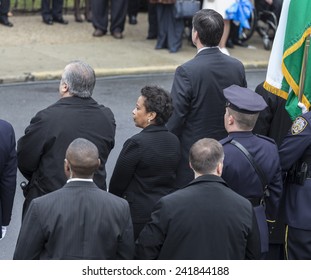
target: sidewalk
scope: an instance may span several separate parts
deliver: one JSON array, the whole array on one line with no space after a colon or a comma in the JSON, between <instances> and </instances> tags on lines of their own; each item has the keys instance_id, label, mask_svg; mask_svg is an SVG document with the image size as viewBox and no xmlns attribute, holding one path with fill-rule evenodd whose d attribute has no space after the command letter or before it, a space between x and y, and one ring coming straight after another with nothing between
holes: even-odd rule
<instances>
[{"instance_id":1,"label":"sidewalk","mask_svg":"<svg viewBox=\"0 0 311 280\"><path fill-rule=\"evenodd\" d=\"M78 59L88 62L95 70L98 77L107 76L154 73L161 72L174 72L177 66L192 58L197 51L184 39L182 50L172 55L166 50L154 50L156 40L146 40L148 26L146 13L139 13L137 26L126 23L123 40L117 40L109 35L99 38L92 37L93 29L92 24L86 22L76 23L73 16L69 14L63 17L69 21L68 25L55 24L51 26L43 24L40 15L15 15L9 19L15 25L11 29L0 25L0 84L5 83L59 79L62 70L68 62ZM236 47L229 50L232 56L237 58L243 62L246 68L265 68L268 63L270 52L264 50L261 38L256 32L248 42L249 48Z\"/></svg>"}]
</instances>

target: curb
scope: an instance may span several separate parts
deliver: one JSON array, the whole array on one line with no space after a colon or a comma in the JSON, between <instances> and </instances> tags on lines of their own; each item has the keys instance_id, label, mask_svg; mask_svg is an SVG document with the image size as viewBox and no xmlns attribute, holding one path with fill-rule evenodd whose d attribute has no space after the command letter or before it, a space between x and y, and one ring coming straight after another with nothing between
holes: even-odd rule
<instances>
[{"instance_id":1,"label":"curb","mask_svg":"<svg viewBox=\"0 0 311 280\"><path fill-rule=\"evenodd\" d=\"M140 67L120 68L110 69L106 68L102 68L94 69L97 77L122 76L129 75L154 74L165 73L174 73L176 69L179 65L168 65L166 66L154 66ZM20 75L14 76L9 76L0 78L0 85L6 84L17 83L33 82L37 81L41 81L60 80L61 76L63 70L58 70L56 71L47 71L41 72L25 73ZM254 61L250 62L244 63L243 62L245 69L260 69L267 68L269 62L265 61Z\"/></svg>"}]
</instances>

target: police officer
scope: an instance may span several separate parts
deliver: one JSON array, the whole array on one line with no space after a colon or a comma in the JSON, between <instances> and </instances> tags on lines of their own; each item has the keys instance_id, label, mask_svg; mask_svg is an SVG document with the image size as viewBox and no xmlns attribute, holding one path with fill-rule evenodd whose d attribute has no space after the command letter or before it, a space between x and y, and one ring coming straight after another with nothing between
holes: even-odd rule
<instances>
[{"instance_id":1,"label":"police officer","mask_svg":"<svg viewBox=\"0 0 311 280\"><path fill-rule=\"evenodd\" d=\"M285 219L287 226L286 245L286 257L292 260L311 259L311 167L311 111L295 119L289 132L282 142L279 151L282 170L288 173L285 182L286 187L285 200Z\"/></svg>"},{"instance_id":2,"label":"police officer","mask_svg":"<svg viewBox=\"0 0 311 280\"><path fill-rule=\"evenodd\" d=\"M266 108L267 105L263 98L252 90L235 85L224 89L224 95L227 100L226 109L224 120L225 127L228 133L228 137L220 141L224 148L225 157L222 177L232 189L249 200L252 204L254 208L260 233L262 258L268 252L269 236L269 229L271 230L276 217L283 188L281 170L277 146L273 140L265 136L257 135L253 134L252 130L257 120L260 111Z\"/></svg>"}]
</instances>

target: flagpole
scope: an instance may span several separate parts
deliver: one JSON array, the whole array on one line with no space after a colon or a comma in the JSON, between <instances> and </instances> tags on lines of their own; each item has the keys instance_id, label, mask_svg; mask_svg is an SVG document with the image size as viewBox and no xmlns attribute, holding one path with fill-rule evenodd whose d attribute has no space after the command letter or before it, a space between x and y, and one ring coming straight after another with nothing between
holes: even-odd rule
<instances>
[{"instance_id":1,"label":"flagpole","mask_svg":"<svg viewBox=\"0 0 311 280\"><path fill-rule=\"evenodd\" d=\"M309 35L306 37L306 41L305 43L303 59L302 63L300 79L299 84L298 102L299 101L301 103L304 90L305 77L306 73L306 67L308 59L308 55L310 44L310 37L311 35Z\"/></svg>"}]
</instances>

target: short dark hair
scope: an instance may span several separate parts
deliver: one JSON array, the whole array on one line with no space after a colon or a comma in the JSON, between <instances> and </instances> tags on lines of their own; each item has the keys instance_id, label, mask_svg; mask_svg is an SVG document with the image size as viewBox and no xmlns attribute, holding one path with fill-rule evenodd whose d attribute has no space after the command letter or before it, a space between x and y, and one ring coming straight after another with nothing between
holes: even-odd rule
<instances>
[{"instance_id":1,"label":"short dark hair","mask_svg":"<svg viewBox=\"0 0 311 280\"><path fill-rule=\"evenodd\" d=\"M209 47L218 46L224 31L224 21L222 16L217 12L211 9L202 9L196 13L193 18L193 26L194 30L198 32L198 36L202 44L203 45Z\"/></svg>"},{"instance_id":2,"label":"short dark hair","mask_svg":"<svg viewBox=\"0 0 311 280\"><path fill-rule=\"evenodd\" d=\"M165 90L164 89L157 86L146 86L141 89L141 95L145 98L144 103L147 112L155 112L156 116L154 120L156 125L162 125L166 123L172 114L173 110L172 100L169 93Z\"/></svg>"},{"instance_id":3,"label":"short dark hair","mask_svg":"<svg viewBox=\"0 0 311 280\"><path fill-rule=\"evenodd\" d=\"M98 167L99 152L95 144L88 140L83 138L77 138L71 142L67 149L66 154L66 158L69 163L71 168L76 174L81 176L81 178L88 177L92 176Z\"/></svg>"},{"instance_id":4,"label":"short dark hair","mask_svg":"<svg viewBox=\"0 0 311 280\"><path fill-rule=\"evenodd\" d=\"M189 160L192 167L195 171L201 174L209 174L213 173L216 169L218 164L223 161L224 157L224 153L222 145L216 140L211 138L204 138L199 140L193 144L190 150L189 155Z\"/></svg>"}]
</instances>

